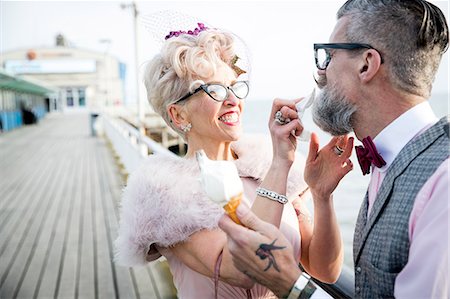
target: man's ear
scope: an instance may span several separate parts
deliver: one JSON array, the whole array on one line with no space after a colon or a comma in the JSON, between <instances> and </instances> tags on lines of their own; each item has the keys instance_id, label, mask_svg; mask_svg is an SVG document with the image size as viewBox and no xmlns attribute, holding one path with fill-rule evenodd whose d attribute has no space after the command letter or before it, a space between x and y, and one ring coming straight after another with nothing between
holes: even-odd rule
<instances>
[{"instance_id":1,"label":"man's ear","mask_svg":"<svg viewBox=\"0 0 450 299\"><path fill-rule=\"evenodd\" d=\"M362 82L366 83L373 79L375 75L379 72L381 64L382 64L381 56L378 51L374 49L370 49L366 51L365 50L362 63L360 67L359 76Z\"/></svg>"},{"instance_id":2,"label":"man's ear","mask_svg":"<svg viewBox=\"0 0 450 299\"><path fill-rule=\"evenodd\" d=\"M170 104L167 109L169 117L174 125L176 127L181 129L182 125L185 125L190 122L187 119L187 115L185 107L175 104Z\"/></svg>"}]
</instances>

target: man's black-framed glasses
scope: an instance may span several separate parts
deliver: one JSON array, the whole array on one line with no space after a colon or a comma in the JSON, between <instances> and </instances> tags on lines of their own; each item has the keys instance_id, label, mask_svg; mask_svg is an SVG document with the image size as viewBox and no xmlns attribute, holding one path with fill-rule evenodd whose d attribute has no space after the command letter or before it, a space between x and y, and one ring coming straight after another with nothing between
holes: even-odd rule
<instances>
[{"instance_id":1,"label":"man's black-framed glasses","mask_svg":"<svg viewBox=\"0 0 450 299\"><path fill-rule=\"evenodd\" d=\"M209 83L201 85L191 93L187 94L175 102L176 103L185 100L191 96L202 90L210 96L214 100L218 102L222 102L229 98L229 90L239 99L245 99L249 92L249 85L248 81L235 81L231 86L227 86L217 83Z\"/></svg>"},{"instance_id":2,"label":"man's black-framed glasses","mask_svg":"<svg viewBox=\"0 0 450 299\"><path fill-rule=\"evenodd\" d=\"M325 70L330 62L331 58L330 49L342 49L346 50L369 49L373 49L377 51L381 55L381 53L369 44L359 43L324 43L320 44L314 44L314 51L316 67L320 70Z\"/></svg>"}]
</instances>

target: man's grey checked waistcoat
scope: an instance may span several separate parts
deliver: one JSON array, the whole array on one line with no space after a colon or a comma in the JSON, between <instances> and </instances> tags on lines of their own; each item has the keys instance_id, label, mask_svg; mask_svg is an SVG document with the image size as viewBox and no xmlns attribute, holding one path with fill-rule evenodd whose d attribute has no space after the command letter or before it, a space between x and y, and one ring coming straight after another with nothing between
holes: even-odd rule
<instances>
[{"instance_id":1,"label":"man's grey checked waistcoat","mask_svg":"<svg viewBox=\"0 0 450 299\"><path fill-rule=\"evenodd\" d=\"M380 188L368 219L367 220L368 202L368 197L367 193L359 213L355 230L353 249L355 269L355 294L357 298L394 298L394 284L397 276L407 263L409 252L409 220L416 196L426 182L443 162L449 157L449 119L444 116L439 122L411 141L402 149L389 168Z\"/></svg>"}]
</instances>

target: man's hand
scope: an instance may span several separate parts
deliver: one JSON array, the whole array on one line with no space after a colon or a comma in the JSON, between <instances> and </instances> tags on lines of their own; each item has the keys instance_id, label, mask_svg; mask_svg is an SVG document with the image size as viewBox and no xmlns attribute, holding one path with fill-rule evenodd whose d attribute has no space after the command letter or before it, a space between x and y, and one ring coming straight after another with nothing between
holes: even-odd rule
<instances>
[{"instance_id":1,"label":"man's hand","mask_svg":"<svg viewBox=\"0 0 450 299\"><path fill-rule=\"evenodd\" d=\"M302 274L294 255L293 250L291 245L280 231L273 225L261 220L242 203L237 210L237 214L241 222L244 226L238 225L231 220L227 215L223 215L219 222L220 228L227 234L228 240L228 248L232 256L235 267L251 278L256 282L261 284L267 287L271 290L279 297L287 296L298 277Z\"/></svg>"},{"instance_id":2,"label":"man's hand","mask_svg":"<svg viewBox=\"0 0 450 299\"><path fill-rule=\"evenodd\" d=\"M347 173L353 169L353 165L349 158L350 158L353 146L353 137L343 136L332 138L330 142L319 151L319 143L318 136L312 132L309 153L306 163L304 177L306 182L309 186L314 199L321 198L329 199L332 194L341 180ZM336 151L338 147L342 152Z\"/></svg>"}]
</instances>

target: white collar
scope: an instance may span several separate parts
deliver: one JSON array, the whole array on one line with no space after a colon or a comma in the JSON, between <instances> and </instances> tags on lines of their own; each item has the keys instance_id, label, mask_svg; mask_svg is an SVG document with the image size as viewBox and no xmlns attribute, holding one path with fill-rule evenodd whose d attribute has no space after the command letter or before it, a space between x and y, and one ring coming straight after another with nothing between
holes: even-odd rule
<instances>
[{"instance_id":1,"label":"white collar","mask_svg":"<svg viewBox=\"0 0 450 299\"><path fill-rule=\"evenodd\" d=\"M399 153L407 143L426 128L430 127L438 121L438 119L432 110L428 101L426 101L417 105L405 112L392 122L379 133L373 141L374 141L378 151L387 164L378 170L381 172L385 172L389 167Z\"/></svg>"}]
</instances>

